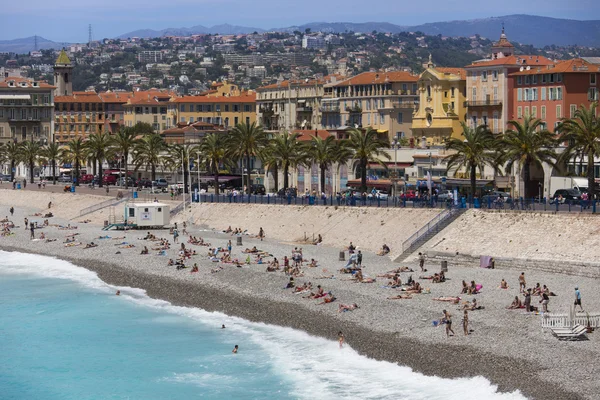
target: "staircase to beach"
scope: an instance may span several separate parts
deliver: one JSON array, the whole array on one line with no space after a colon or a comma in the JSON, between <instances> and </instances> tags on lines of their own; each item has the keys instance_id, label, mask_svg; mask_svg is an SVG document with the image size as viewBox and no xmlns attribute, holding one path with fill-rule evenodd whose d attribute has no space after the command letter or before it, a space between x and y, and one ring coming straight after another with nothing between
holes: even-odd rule
<instances>
[{"instance_id":1,"label":"staircase to beach","mask_svg":"<svg viewBox=\"0 0 600 400\"><path fill-rule=\"evenodd\" d=\"M402 253L393 261L398 262L402 262L410 255L416 251L428 241L463 214L468 209L464 208L453 208L444 210L416 232L413 235L403 242L402 249Z\"/></svg>"}]
</instances>

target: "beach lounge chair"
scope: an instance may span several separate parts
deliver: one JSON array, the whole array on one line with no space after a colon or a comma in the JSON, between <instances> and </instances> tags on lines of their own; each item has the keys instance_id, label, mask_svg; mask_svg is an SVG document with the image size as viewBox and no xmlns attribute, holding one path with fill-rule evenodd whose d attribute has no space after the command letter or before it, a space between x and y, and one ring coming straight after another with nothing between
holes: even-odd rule
<instances>
[{"instance_id":1,"label":"beach lounge chair","mask_svg":"<svg viewBox=\"0 0 600 400\"><path fill-rule=\"evenodd\" d=\"M579 324L569 328L551 328L552 333L560 340L576 340L587 339L586 332L586 327Z\"/></svg>"}]
</instances>

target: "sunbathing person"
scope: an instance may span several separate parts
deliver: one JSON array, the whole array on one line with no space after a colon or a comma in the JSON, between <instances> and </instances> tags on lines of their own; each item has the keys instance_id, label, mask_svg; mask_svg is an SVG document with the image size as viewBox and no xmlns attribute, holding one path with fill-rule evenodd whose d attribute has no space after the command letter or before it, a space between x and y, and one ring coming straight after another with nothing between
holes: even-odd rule
<instances>
[{"instance_id":1,"label":"sunbathing person","mask_svg":"<svg viewBox=\"0 0 600 400\"><path fill-rule=\"evenodd\" d=\"M309 265L308 266L308 267L315 268L318 266L317 263L318 262L314 259L311 259L311 261Z\"/></svg>"},{"instance_id":2,"label":"sunbathing person","mask_svg":"<svg viewBox=\"0 0 600 400\"><path fill-rule=\"evenodd\" d=\"M388 282L388 286L392 287L393 288L400 287L402 284L399 274L395 274L392 279L392 280Z\"/></svg>"},{"instance_id":3,"label":"sunbathing person","mask_svg":"<svg viewBox=\"0 0 600 400\"><path fill-rule=\"evenodd\" d=\"M401 299L412 299L413 296L409 294L401 294L394 296L388 297L386 298L392 300Z\"/></svg>"},{"instance_id":4,"label":"sunbathing person","mask_svg":"<svg viewBox=\"0 0 600 400\"><path fill-rule=\"evenodd\" d=\"M508 289L509 287L506 281L504 280L506 279L502 279L500 284L499 288L504 289Z\"/></svg>"},{"instance_id":5,"label":"sunbathing person","mask_svg":"<svg viewBox=\"0 0 600 400\"><path fill-rule=\"evenodd\" d=\"M99 246L93 242L90 243L85 245L87 246L83 247L86 249L91 248Z\"/></svg>"},{"instance_id":6,"label":"sunbathing person","mask_svg":"<svg viewBox=\"0 0 600 400\"><path fill-rule=\"evenodd\" d=\"M147 247L145 245L140 254L142 255L146 255L149 254L149 251Z\"/></svg>"},{"instance_id":7,"label":"sunbathing person","mask_svg":"<svg viewBox=\"0 0 600 400\"><path fill-rule=\"evenodd\" d=\"M311 292L308 296L305 296L305 298L311 298L315 299L323 297L326 295L324 292L323 288L319 285L317 286L317 290L315 293Z\"/></svg>"},{"instance_id":8,"label":"sunbathing person","mask_svg":"<svg viewBox=\"0 0 600 400\"><path fill-rule=\"evenodd\" d=\"M383 256L389 253L390 252L390 248L385 244L383 244L382 249L376 254L379 256Z\"/></svg>"},{"instance_id":9,"label":"sunbathing person","mask_svg":"<svg viewBox=\"0 0 600 400\"><path fill-rule=\"evenodd\" d=\"M256 247L255 245L252 249L250 249L246 248L243 252L244 253L258 253L259 251Z\"/></svg>"},{"instance_id":10,"label":"sunbathing person","mask_svg":"<svg viewBox=\"0 0 600 400\"><path fill-rule=\"evenodd\" d=\"M230 225L225 231L222 232L227 233L231 233L232 231L232 229Z\"/></svg>"},{"instance_id":11,"label":"sunbathing person","mask_svg":"<svg viewBox=\"0 0 600 400\"><path fill-rule=\"evenodd\" d=\"M295 286L294 277L290 277L289 281L286 286L285 289L292 288L296 287Z\"/></svg>"},{"instance_id":12,"label":"sunbathing person","mask_svg":"<svg viewBox=\"0 0 600 400\"><path fill-rule=\"evenodd\" d=\"M437 301L450 302L456 304L457 304L460 302L461 298L457 296L447 296L443 297L444 296L440 297L434 298L431 300Z\"/></svg>"},{"instance_id":13,"label":"sunbathing person","mask_svg":"<svg viewBox=\"0 0 600 400\"><path fill-rule=\"evenodd\" d=\"M312 243L315 245L320 245L322 242L322 238L321 233L320 235L319 233L317 239Z\"/></svg>"},{"instance_id":14,"label":"sunbathing person","mask_svg":"<svg viewBox=\"0 0 600 400\"><path fill-rule=\"evenodd\" d=\"M476 285L475 281L471 281L471 283L468 287L468 289L467 293L470 295L478 294L479 293L479 289L478 286L480 285Z\"/></svg>"},{"instance_id":15,"label":"sunbathing person","mask_svg":"<svg viewBox=\"0 0 600 400\"><path fill-rule=\"evenodd\" d=\"M168 260L167 266L172 266L176 263L174 263L173 259L169 259L169 262Z\"/></svg>"},{"instance_id":16,"label":"sunbathing person","mask_svg":"<svg viewBox=\"0 0 600 400\"><path fill-rule=\"evenodd\" d=\"M466 301L463 307L464 310L469 310L473 311L476 310L483 309L483 306L479 306L481 305L477 304L477 300L475 298L470 302Z\"/></svg>"},{"instance_id":17,"label":"sunbathing person","mask_svg":"<svg viewBox=\"0 0 600 400\"><path fill-rule=\"evenodd\" d=\"M196 263L194 263L194 265L191 271L191 273L195 273L199 271L199 269Z\"/></svg>"},{"instance_id":18,"label":"sunbathing person","mask_svg":"<svg viewBox=\"0 0 600 400\"><path fill-rule=\"evenodd\" d=\"M445 274L442 270L439 274L435 273L432 282L435 283L441 283L445 282L446 278L445 279Z\"/></svg>"},{"instance_id":19,"label":"sunbathing person","mask_svg":"<svg viewBox=\"0 0 600 400\"><path fill-rule=\"evenodd\" d=\"M468 293L469 289L469 285L467 284L465 280L462 281L462 286L461 293L464 294Z\"/></svg>"},{"instance_id":20,"label":"sunbathing person","mask_svg":"<svg viewBox=\"0 0 600 400\"><path fill-rule=\"evenodd\" d=\"M326 304L334 302L336 299L336 297L331 293L333 292L328 292L328 294L322 299L324 300L316 304Z\"/></svg>"},{"instance_id":21,"label":"sunbathing person","mask_svg":"<svg viewBox=\"0 0 600 400\"><path fill-rule=\"evenodd\" d=\"M548 287L545 285L543 285L542 294L546 294L548 296L556 296L556 294L550 291Z\"/></svg>"},{"instance_id":22,"label":"sunbathing person","mask_svg":"<svg viewBox=\"0 0 600 400\"><path fill-rule=\"evenodd\" d=\"M537 296L541 295L542 293L542 286L541 288L540 283L537 283L535 287L533 289L532 295Z\"/></svg>"},{"instance_id":23,"label":"sunbathing person","mask_svg":"<svg viewBox=\"0 0 600 400\"><path fill-rule=\"evenodd\" d=\"M343 304L339 304L338 311L339 313L348 311L352 311L360 307L355 303L348 305Z\"/></svg>"},{"instance_id":24,"label":"sunbathing person","mask_svg":"<svg viewBox=\"0 0 600 400\"><path fill-rule=\"evenodd\" d=\"M524 308L520 299L518 296L515 296L515 298L511 304L511 305L506 308L508 309L519 309Z\"/></svg>"}]
</instances>

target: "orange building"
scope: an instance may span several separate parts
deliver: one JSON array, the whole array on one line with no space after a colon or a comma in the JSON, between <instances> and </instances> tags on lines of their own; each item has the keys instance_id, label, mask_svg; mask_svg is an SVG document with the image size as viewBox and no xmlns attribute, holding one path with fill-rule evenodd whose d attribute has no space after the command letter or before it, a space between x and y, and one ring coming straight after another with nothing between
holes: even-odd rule
<instances>
[{"instance_id":1,"label":"orange building","mask_svg":"<svg viewBox=\"0 0 600 400\"><path fill-rule=\"evenodd\" d=\"M551 130L557 126L561 118L572 118L576 110L582 104L588 107L594 101L598 101L599 97L598 92L600 86L597 81L600 77L600 65L591 63L581 59L571 59L551 65L527 68L511 74L510 78L514 80L512 95L514 100L510 119L522 120L526 116L530 115L535 118L539 118L545 123L547 128Z\"/></svg>"}]
</instances>

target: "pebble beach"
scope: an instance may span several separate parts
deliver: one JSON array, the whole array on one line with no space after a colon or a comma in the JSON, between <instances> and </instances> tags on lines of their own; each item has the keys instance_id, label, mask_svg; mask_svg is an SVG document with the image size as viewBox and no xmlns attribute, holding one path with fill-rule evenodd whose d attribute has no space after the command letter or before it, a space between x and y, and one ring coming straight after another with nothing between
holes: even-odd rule
<instances>
[{"instance_id":1,"label":"pebble beach","mask_svg":"<svg viewBox=\"0 0 600 400\"><path fill-rule=\"evenodd\" d=\"M220 231L224 228L208 221L192 225L195 219L180 215L172 221L189 221L188 233L216 246L225 247L229 239L233 242L233 258L246 259L243 249L255 246L281 260L296 247L302 247L304 259L319 261L316 268L303 267L304 276L296 278L296 285L309 281L333 293L337 300L329 304L318 304L319 300L307 299L284 288L289 279L283 272L266 272L266 265L253 264L239 268L227 263L216 273L210 271L222 264L211 262L206 255L209 247L187 244L188 236L180 236L180 241L199 254L186 261L186 267L198 263L199 273L190 273L191 268L179 270L167 264L169 258L176 258L179 244L172 245L166 256L158 256L152 249L148 255L139 255L144 246L151 248L153 243L142 239L147 231L102 231L98 218L87 218L59 212L50 221L51 226L35 231L57 241L30 240L22 218L40 222L44 219L32 214L49 211L44 207L28 201L24 191L20 202L16 194L0 199L0 215L7 215L10 205L15 207L13 236L0 237L0 250L26 252L61 258L98 273L99 277L109 284L146 289L149 296L166 300L174 304L221 312L254 321L287 326L332 339L342 329L349 345L368 356L405 365L425 374L451 378L484 376L504 392L519 391L531 399L596 399L600 390L600 383L595 378L600 352L598 333L588 334L589 341L560 342L548 331L541 329L540 315L506 309L518 292L518 270L482 269L478 265L450 264L446 283L435 283L418 277L440 271L439 260L428 259L424 266L429 270L422 275L414 256L405 263L395 263L374 253L374 238L369 229L344 232L363 253L363 275L376 279L375 283L354 283L349 276L338 271L346 264L338 259L341 248L337 243L318 246L290 241L295 226L282 226L292 232L288 237L273 236L274 225L282 225L281 219L274 221L263 215L254 223L264 227L266 234L264 242L254 237L258 232L245 225L241 216L232 217L229 225L249 229L250 235L242 235L243 246L236 246L236 237ZM596 311L600 306L597 279L575 275L557 274L528 269L523 265L529 288L538 282L547 285L557 296L551 298L549 309L553 312L568 312L576 285L582 290L585 310ZM414 272L400 273L404 282L410 275L431 293L415 294L412 299L387 300L401 292L387 287L388 279L376 276L401 266L412 268ZM475 298L485 309L469 312L471 335L463 335L460 320L462 312L456 304L433 301L434 296L458 296L466 302ZM443 327L434 327L432 322L440 319L444 308L454 316L455 336L447 338ZM461 280L474 281L484 286L482 292L474 296L460 295ZM65 237L74 233L81 246L64 247ZM360 305L355 311L338 312L339 303ZM152 231L155 235L173 241L168 229ZM205 205L195 205L192 214L203 215ZM511 286L505 290L498 288L502 278ZM220 225L228 219L224 209L219 216ZM84 249L85 243L96 242L98 247ZM58 225L78 226L72 230L59 229ZM533 297L532 304L536 305L540 297Z\"/></svg>"}]
</instances>

